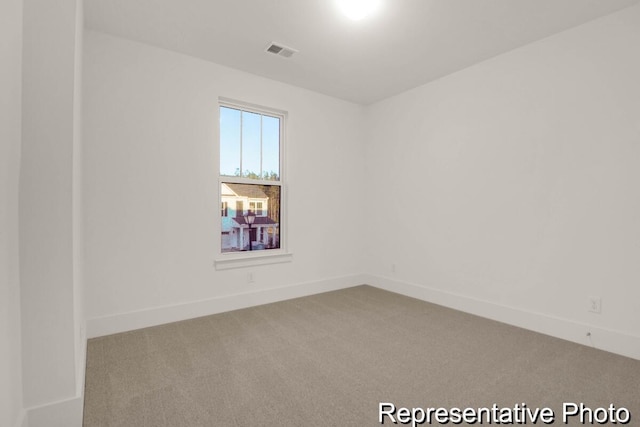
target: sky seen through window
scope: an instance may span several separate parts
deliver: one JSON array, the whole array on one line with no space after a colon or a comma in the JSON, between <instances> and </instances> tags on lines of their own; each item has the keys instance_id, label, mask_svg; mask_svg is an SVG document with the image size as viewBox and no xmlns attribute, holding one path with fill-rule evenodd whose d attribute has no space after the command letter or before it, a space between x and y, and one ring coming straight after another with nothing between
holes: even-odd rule
<instances>
[{"instance_id":1,"label":"sky seen through window","mask_svg":"<svg viewBox=\"0 0 640 427\"><path fill-rule=\"evenodd\" d=\"M220 107L220 174L224 176L239 176L275 180L279 179L280 172L279 170L280 118L226 107Z\"/></svg>"}]
</instances>

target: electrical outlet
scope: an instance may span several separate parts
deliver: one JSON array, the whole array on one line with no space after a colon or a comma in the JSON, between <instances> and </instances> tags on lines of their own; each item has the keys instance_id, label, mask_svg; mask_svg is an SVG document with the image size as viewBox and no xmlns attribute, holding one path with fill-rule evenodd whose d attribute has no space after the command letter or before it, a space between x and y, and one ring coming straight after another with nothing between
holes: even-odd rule
<instances>
[{"instance_id":1,"label":"electrical outlet","mask_svg":"<svg viewBox=\"0 0 640 427\"><path fill-rule=\"evenodd\" d=\"M391 266L391 271L392 273L396 273L396 263L392 263Z\"/></svg>"},{"instance_id":2,"label":"electrical outlet","mask_svg":"<svg viewBox=\"0 0 640 427\"><path fill-rule=\"evenodd\" d=\"M253 272L249 272L247 278L247 282L250 283L254 283L255 281L255 276Z\"/></svg>"},{"instance_id":3,"label":"electrical outlet","mask_svg":"<svg viewBox=\"0 0 640 427\"><path fill-rule=\"evenodd\" d=\"M601 308L602 302L601 297L595 296L589 296L588 299L588 311L594 313L600 314L601 312Z\"/></svg>"}]
</instances>

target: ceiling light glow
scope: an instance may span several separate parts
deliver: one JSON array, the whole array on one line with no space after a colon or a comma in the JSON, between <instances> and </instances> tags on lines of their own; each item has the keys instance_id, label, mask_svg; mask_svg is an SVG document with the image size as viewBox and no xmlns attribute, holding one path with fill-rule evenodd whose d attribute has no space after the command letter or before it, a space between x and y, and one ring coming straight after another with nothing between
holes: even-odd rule
<instances>
[{"instance_id":1,"label":"ceiling light glow","mask_svg":"<svg viewBox=\"0 0 640 427\"><path fill-rule=\"evenodd\" d=\"M349 18L353 20L360 20L370 15L377 10L380 6L382 0L339 0L338 4L342 12Z\"/></svg>"}]
</instances>

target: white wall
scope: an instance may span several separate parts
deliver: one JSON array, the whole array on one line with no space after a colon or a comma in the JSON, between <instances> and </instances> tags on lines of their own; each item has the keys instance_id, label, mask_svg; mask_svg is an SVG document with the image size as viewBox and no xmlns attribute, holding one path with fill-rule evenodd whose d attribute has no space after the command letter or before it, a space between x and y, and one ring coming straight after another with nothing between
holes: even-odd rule
<instances>
[{"instance_id":1,"label":"white wall","mask_svg":"<svg viewBox=\"0 0 640 427\"><path fill-rule=\"evenodd\" d=\"M363 230L353 218L362 211L363 155L362 107L196 59L95 32L86 32L84 56L84 187L86 311L90 337L313 292L361 283ZM293 262L252 268L216 271L213 265L220 236L215 230L219 214L216 147L219 95L287 111L288 233ZM250 270L255 274L255 283L246 283Z\"/></svg>"},{"instance_id":2,"label":"white wall","mask_svg":"<svg viewBox=\"0 0 640 427\"><path fill-rule=\"evenodd\" d=\"M369 198L385 195L383 215L372 216L368 228L376 231L368 256L368 270L376 284L566 338L640 358L640 267L640 79L640 5L494 58L374 105L367 110L367 169ZM587 313L587 299L589 295L602 296L602 314ZM585 338L587 329L594 332L592 343Z\"/></svg>"},{"instance_id":3,"label":"white wall","mask_svg":"<svg viewBox=\"0 0 640 427\"><path fill-rule=\"evenodd\" d=\"M21 78L22 24L22 0L9 0L0 4L0 94L0 172L0 426L14 427L19 424L23 414L22 397L20 326L20 300L18 251L18 185L21 131Z\"/></svg>"},{"instance_id":4,"label":"white wall","mask_svg":"<svg viewBox=\"0 0 640 427\"><path fill-rule=\"evenodd\" d=\"M78 112L76 107L79 71L76 61L81 34L80 3L75 0L52 2L45 0L24 0L23 26L22 152L21 157L19 210L20 216L20 271L24 405L28 410L29 426L73 426L81 424L82 405L81 390L84 363L78 355L82 347L79 290L77 268L74 232L79 231L74 206L74 147L79 146Z\"/></svg>"}]
</instances>

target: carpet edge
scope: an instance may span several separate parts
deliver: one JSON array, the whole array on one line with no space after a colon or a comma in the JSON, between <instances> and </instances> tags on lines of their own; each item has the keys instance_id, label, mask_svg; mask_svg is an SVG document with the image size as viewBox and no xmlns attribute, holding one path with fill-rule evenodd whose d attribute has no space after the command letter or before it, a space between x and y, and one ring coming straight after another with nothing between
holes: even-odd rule
<instances>
[{"instance_id":1,"label":"carpet edge","mask_svg":"<svg viewBox=\"0 0 640 427\"><path fill-rule=\"evenodd\" d=\"M365 275L361 274L336 277L250 292L224 296L160 307L153 307L146 309L100 317L86 319L87 338L93 338L194 318L290 299L347 288L364 284Z\"/></svg>"},{"instance_id":2,"label":"carpet edge","mask_svg":"<svg viewBox=\"0 0 640 427\"><path fill-rule=\"evenodd\" d=\"M400 281L382 276L372 275L365 275L365 283L375 287L407 296L494 320L518 327L620 355L640 360L640 337L623 332L600 327L575 321L570 319L555 317L542 313L529 311L463 295L451 293L418 284ZM586 337L588 332L592 333L590 337Z\"/></svg>"}]
</instances>

